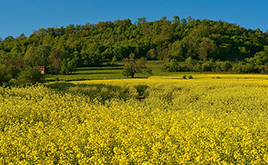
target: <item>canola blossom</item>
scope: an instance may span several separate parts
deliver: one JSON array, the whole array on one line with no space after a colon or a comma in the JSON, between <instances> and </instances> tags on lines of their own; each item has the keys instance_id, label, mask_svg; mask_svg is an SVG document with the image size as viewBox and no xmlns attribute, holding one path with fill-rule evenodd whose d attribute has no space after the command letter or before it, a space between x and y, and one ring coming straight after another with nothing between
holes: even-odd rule
<instances>
[{"instance_id":1,"label":"canola blossom","mask_svg":"<svg viewBox=\"0 0 268 165\"><path fill-rule=\"evenodd\" d=\"M68 91L60 92L44 86L0 88L0 164L268 164L268 89L268 81L265 75L258 76L250 75L215 75L211 76L199 75L189 81L176 76L164 77L152 77L148 79L104 80L73 82L75 84L105 84L115 86L119 86L124 89L128 89L128 98L122 99L116 96L101 103L97 94L94 100L87 95L72 91L93 90L93 87L87 88L70 87ZM136 98L140 95L137 89L137 85L147 85L143 93L145 97L142 101ZM109 89L103 86L102 92L109 92Z\"/></svg>"}]
</instances>

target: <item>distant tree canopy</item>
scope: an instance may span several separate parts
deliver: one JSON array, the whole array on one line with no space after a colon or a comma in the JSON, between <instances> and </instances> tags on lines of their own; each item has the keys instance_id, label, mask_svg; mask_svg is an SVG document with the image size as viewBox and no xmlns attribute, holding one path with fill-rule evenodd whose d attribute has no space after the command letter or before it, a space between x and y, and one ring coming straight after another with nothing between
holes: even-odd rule
<instances>
[{"instance_id":1,"label":"distant tree canopy","mask_svg":"<svg viewBox=\"0 0 268 165\"><path fill-rule=\"evenodd\" d=\"M18 76L16 71L21 71L28 67L32 67L40 65L45 65L50 73L61 74L70 74L76 67L87 66L97 66L102 64L103 60L110 60L114 59L121 60L128 57L131 52L135 53L137 59L143 57L149 59L169 61L173 59L179 61L184 61L189 58L193 61L201 61L204 63L207 61L229 61L237 64L242 60L244 65L250 63L256 67L264 69L268 58L268 32L263 32L259 29L247 29L235 24L219 21L193 19L190 17L181 20L179 16L174 16L172 20L168 20L167 17L163 17L159 20L151 22L146 21L145 17L139 19L133 24L130 19L100 22L96 24L75 25L71 24L65 27L55 28L41 28L35 31L28 37L23 34L16 38L9 36L0 40L0 59L1 67L13 68L13 77ZM195 62L196 68L202 68L201 63L198 67Z\"/></svg>"}]
</instances>

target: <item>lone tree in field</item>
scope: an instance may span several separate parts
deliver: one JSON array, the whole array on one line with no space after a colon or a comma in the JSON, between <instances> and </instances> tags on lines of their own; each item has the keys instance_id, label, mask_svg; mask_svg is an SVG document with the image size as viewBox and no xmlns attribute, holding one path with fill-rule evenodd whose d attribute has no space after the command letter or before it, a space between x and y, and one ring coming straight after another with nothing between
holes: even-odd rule
<instances>
[{"instance_id":1,"label":"lone tree in field","mask_svg":"<svg viewBox=\"0 0 268 165\"><path fill-rule=\"evenodd\" d=\"M131 76L131 78L134 78L134 75L137 73L145 73L145 72L150 75L152 75L152 71L147 68L146 65L146 58L142 57L139 59L135 59L135 54L133 53L131 53L128 58L123 59L123 61L125 64L122 74L125 76Z\"/></svg>"}]
</instances>

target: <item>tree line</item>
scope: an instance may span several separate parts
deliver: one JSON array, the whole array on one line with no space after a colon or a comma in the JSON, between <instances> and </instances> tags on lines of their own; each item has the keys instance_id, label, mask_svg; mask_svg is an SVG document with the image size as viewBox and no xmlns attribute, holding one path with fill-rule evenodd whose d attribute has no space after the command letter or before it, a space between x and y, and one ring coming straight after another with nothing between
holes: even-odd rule
<instances>
[{"instance_id":1,"label":"tree line","mask_svg":"<svg viewBox=\"0 0 268 165\"><path fill-rule=\"evenodd\" d=\"M8 81L12 78L17 79L23 71L26 72L37 66L45 66L50 74L69 74L78 67L89 66L96 66L101 65L104 60L109 60L113 61L127 59L131 53L135 54L135 60L142 57L151 60L161 60L165 61L164 70L169 71L187 70L200 71L230 71L243 73L254 72L268 73L268 41L267 32L263 32L259 29L252 30L244 28L238 25L220 21L193 19L190 17L181 19L179 16L175 16L169 21L166 16L154 22L148 22L145 17L139 19L133 23L130 19L100 22L96 24L75 25L71 24L65 27L41 28L35 31L28 37L23 34L17 37L9 36L0 40L0 81ZM185 66L178 66L179 61L185 61ZM176 66L175 69L170 66Z\"/></svg>"}]
</instances>

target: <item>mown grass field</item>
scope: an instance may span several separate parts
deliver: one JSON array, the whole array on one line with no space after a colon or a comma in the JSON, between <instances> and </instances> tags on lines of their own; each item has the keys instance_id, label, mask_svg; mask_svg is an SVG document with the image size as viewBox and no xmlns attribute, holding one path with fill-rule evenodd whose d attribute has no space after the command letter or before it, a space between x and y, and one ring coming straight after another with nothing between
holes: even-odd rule
<instances>
[{"instance_id":1,"label":"mown grass field","mask_svg":"<svg viewBox=\"0 0 268 165\"><path fill-rule=\"evenodd\" d=\"M56 82L51 82L41 86L4 88L0 88L0 164L268 164L268 113L267 109L268 103L268 75L260 75L198 74L193 75L194 79L182 79L183 75L169 76L153 76L147 79L121 79ZM143 100L138 99L140 95L144 96Z\"/></svg>"},{"instance_id":2,"label":"mown grass field","mask_svg":"<svg viewBox=\"0 0 268 165\"><path fill-rule=\"evenodd\" d=\"M95 80L116 79L124 79L128 78L122 75L122 71L125 64L121 61L119 61L114 63L108 62L109 63L104 63L103 66L95 67L85 67L77 68L72 74L68 75L46 75L46 80L49 81L61 80L62 81L69 81L76 80L74 81L81 80ZM148 61L147 63L147 67L151 69L152 69L154 77L155 76L170 76L180 74L182 73L177 72L163 72L161 69L163 62L159 61ZM147 78L147 76L143 74L139 73L135 74L136 79L137 78ZM195 73L190 73L185 72L185 74L201 74L197 72Z\"/></svg>"}]
</instances>

